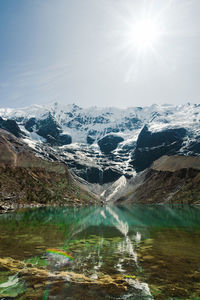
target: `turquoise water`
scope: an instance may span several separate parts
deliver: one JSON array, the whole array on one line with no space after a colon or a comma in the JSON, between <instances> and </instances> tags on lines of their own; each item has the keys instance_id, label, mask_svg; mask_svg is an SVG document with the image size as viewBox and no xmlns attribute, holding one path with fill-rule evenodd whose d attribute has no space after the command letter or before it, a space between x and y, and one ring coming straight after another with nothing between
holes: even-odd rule
<instances>
[{"instance_id":1,"label":"turquoise water","mask_svg":"<svg viewBox=\"0 0 200 300\"><path fill-rule=\"evenodd\" d=\"M8 214L0 215L0 259L0 299L5 299L9 297L17 299L135 299L200 299L200 206L168 206L154 205L150 206L134 205L126 206L102 206L71 208L44 208L23 210ZM48 254L48 248L65 251L73 259L57 254Z\"/></svg>"}]
</instances>

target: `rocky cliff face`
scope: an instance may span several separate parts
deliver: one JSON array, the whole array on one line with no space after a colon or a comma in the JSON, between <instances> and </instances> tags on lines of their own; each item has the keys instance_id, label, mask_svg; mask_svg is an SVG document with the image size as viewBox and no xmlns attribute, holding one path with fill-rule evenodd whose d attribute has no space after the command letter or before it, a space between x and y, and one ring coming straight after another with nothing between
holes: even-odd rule
<instances>
[{"instance_id":1,"label":"rocky cliff face","mask_svg":"<svg viewBox=\"0 0 200 300\"><path fill-rule=\"evenodd\" d=\"M118 198L118 202L122 202L147 203L151 204L158 203L176 203L180 204L185 203L196 204L200 204L200 157L170 156L163 156L152 164L152 166L139 174L133 179L127 182L126 189L123 196Z\"/></svg>"},{"instance_id":2,"label":"rocky cliff face","mask_svg":"<svg viewBox=\"0 0 200 300\"><path fill-rule=\"evenodd\" d=\"M152 163L154 161L163 155L167 154L170 155L174 155L180 152L181 148L183 145L184 139L187 135L187 132L185 128L181 128L165 129L162 131L157 132L153 132L149 131L147 126L145 125L138 137L135 150L132 156L132 163L135 170L139 172L149 167Z\"/></svg>"},{"instance_id":3,"label":"rocky cliff face","mask_svg":"<svg viewBox=\"0 0 200 300\"><path fill-rule=\"evenodd\" d=\"M55 102L53 105L45 106L33 106L22 109L0 109L0 127L5 129L20 137L26 143L37 153L47 159L54 161L61 161L68 165L72 172L91 183L107 184L119 179L123 175L127 179L139 172L150 166L153 161L159 158L163 155L175 155L175 154L200 156L200 105L190 105L190 104L178 106L166 105L161 106L155 105L148 107L134 107L126 109L108 108L99 108L95 107L84 109L75 105L62 105Z\"/></svg>"},{"instance_id":4,"label":"rocky cliff face","mask_svg":"<svg viewBox=\"0 0 200 300\"><path fill-rule=\"evenodd\" d=\"M23 135L20 129L15 120L9 120L11 119L5 120L0 117L0 128L3 129L4 129L15 135L17 137L19 137Z\"/></svg>"},{"instance_id":5,"label":"rocky cliff face","mask_svg":"<svg viewBox=\"0 0 200 300\"><path fill-rule=\"evenodd\" d=\"M70 204L93 203L97 200L96 197L83 188L70 174L65 165L61 163L48 161L36 156L34 152L23 142L18 139L13 135L4 130L0 129L0 198L1 208L6 205L9 207L16 206L20 204L34 204L38 203L43 204Z\"/></svg>"}]
</instances>

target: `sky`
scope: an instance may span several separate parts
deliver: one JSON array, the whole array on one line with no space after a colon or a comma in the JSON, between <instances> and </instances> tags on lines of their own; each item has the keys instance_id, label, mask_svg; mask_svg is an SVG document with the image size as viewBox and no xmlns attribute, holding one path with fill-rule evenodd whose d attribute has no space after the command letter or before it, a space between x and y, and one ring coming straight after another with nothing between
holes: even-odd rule
<instances>
[{"instance_id":1,"label":"sky","mask_svg":"<svg viewBox=\"0 0 200 300\"><path fill-rule=\"evenodd\" d=\"M83 107L94 106L114 106L123 108L133 106L146 106L154 103L161 104L167 103L172 104L199 103L200 97L200 21L199 17L200 5L200 0L36 0L0 0L0 107L22 107L34 104L47 104L55 101L66 104L75 103Z\"/></svg>"}]
</instances>

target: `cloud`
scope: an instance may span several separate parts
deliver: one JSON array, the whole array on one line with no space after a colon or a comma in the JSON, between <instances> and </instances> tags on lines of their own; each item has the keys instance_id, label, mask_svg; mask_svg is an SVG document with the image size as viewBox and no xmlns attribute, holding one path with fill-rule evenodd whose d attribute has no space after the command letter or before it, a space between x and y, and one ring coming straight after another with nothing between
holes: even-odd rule
<instances>
[{"instance_id":1,"label":"cloud","mask_svg":"<svg viewBox=\"0 0 200 300\"><path fill-rule=\"evenodd\" d=\"M28 103L33 101L33 97L35 102L46 101L56 97L59 95L59 89L62 82L64 84L67 79L68 75L69 64L65 62L60 62L40 67L29 65L19 65L14 67L11 76L7 82L0 82L0 87L1 91L0 102L4 102L6 97L11 106L12 105L19 104L24 105L25 102Z\"/></svg>"}]
</instances>

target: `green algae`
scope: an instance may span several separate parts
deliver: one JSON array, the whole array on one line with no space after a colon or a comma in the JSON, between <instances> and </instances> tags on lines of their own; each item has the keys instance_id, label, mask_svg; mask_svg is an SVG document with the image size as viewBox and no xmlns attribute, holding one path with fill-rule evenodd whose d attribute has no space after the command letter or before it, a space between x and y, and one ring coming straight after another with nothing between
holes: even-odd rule
<instances>
[{"instance_id":1,"label":"green algae","mask_svg":"<svg viewBox=\"0 0 200 300\"><path fill-rule=\"evenodd\" d=\"M135 279L137 277L134 275L126 275L123 277L128 278Z\"/></svg>"},{"instance_id":2,"label":"green algae","mask_svg":"<svg viewBox=\"0 0 200 300\"><path fill-rule=\"evenodd\" d=\"M38 256L32 257L23 261L27 264L29 264L33 266L42 267L46 267L48 264L47 260L41 257Z\"/></svg>"},{"instance_id":3,"label":"green algae","mask_svg":"<svg viewBox=\"0 0 200 300\"><path fill-rule=\"evenodd\" d=\"M70 271L99 278L105 275L122 274L125 279L132 281L136 280L147 283L155 300L178 299L199 300L200 290L200 210L192 208L175 209L171 208L167 210L162 208L131 208L121 209L116 207L111 208L117 217L107 214L106 208L83 208L43 209L26 211L7 216L0 217L0 227L1 231L0 244L0 256L9 256L13 258L23 260L30 268L35 267L46 270L53 271L45 255L46 248L57 248L65 251L74 257L73 261L68 265L61 266L59 271ZM78 284L68 283L55 287L53 278L49 283L51 295L55 297L67 292L73 291L75 296L85 294ZM31 286L27 287L24 298L38 295L38 299L42 299L45 289L40 287L40 283L36 282ZM116 288L114 292L106 290L108 294L103 294L101 299L105 299L111 295L116 298L122 295ZM6 282L11 274L1 269L0 284ZM101 294L101 290L92 286L90 297L94 297ZM101 210L106 215L107 219L99 217ZM23 293L19 291L18 299L23 298ZM29 284L33 280L30 273ZM88 293L84 299L89 299Z\"/></svg>"},{"instance_id":4,"label":"green algae","mask_svg":"<svg viewBox=\"0 0 200 300\"><path fill-rule=\"evenodd\" d=\"M26 286L24 282L19 280L17 276L18 275L12 275L14 276L9 276L7 280L3 283L0 284L0 297L10 297L14 298L22 294L26 291Z\"/></svg>"}]
</instances>

